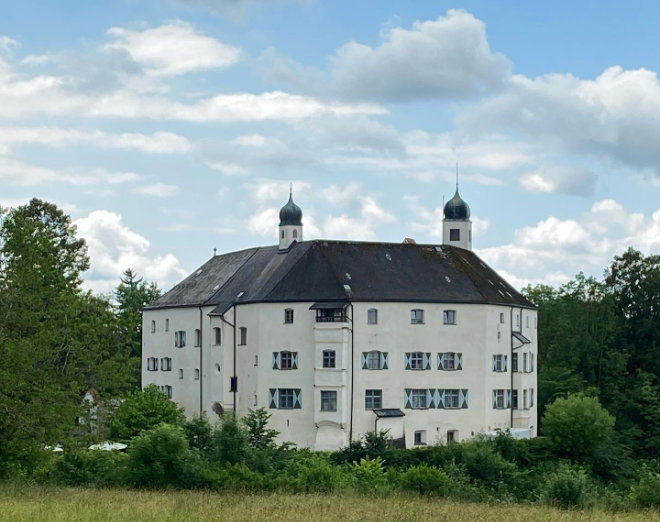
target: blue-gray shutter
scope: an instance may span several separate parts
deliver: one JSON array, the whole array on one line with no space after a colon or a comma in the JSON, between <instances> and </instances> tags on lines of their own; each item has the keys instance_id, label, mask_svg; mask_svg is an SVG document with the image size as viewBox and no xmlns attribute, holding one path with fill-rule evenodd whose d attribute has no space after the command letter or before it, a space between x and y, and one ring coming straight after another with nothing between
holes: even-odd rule
<instances>
[{"instance_id":1,"label":"blue-gray shutter","mask_svg":"<svg viewBox=\"0 0 660 522\"><path fill-rule=\"evenodd\" d=\"M433 389L433 407L436 408L440 408L441 406L441 396L440 394L441 390L437 389Z\"/></svg>"},{"instance_id":2,"label":"blue-gray shutter","mask_svg":"<svg viewBox=\"0 0 660 522\"><path fill-rule=\"evenodd\" d=\"M444 370L444 354L445 353L442 352L438 353L438 370Z\"/></svg>"},{"instance_id":3,"label":"blue-gray shutter","mask_svg":"<svg viewBox=\"0 0 660 522\"><path fill-rule=\"evenodd\" d=\"M503 371L506 372L508 371L508 363L507 365L508 356L506 355L504 355L503 359Z\"/></svg>"},{"instance_id":4,"label":"blue-gray shutter","mask_svg":"<svg viewBox=\"0 0 660 522\"><path fill-rule=\"evenodd\" d=\"M413 355L409 352L406 352L405 355L405 368L406 370L410 370L411 368L411 355Z\"/></svg>"},{"instance_id":5,"label":"blue-gray shutter","mask_svg":"<svg viewBox=\"0 0 660 522\"><path fill-rule=\"evenodd\" d=\"M497 408L497 390L493 390L492 400L493 404L493 408Z\"/></svg>"},{"instance_id":6,"label":"blue-gray shutter","mask_svg":"<svg viewBox=\"0 0 660 522\"><path fill-rule=\"evenodd\" d=\"M280 367L280 352L273 352L273 359L272 357L273 365L273 369L279 369Z\"/></svg>"},{"instance_id":7,"label":"blue-gray shutter","mask_svg":"<svg viewBox=\"0 0 660 522\"><path fill-rule=\"evenodd\" d=\"M404 407L405 409L409 409L412 407L411 402L412 389L405 389L404 394Z\"/></svg>"},{"instance_id":8,"label":"blue-gray shutter","mask_svg":"<svg viewBox=\"0 0 660 522\"><path fill-rule=\"evenodd\" d=\"M301 389L294 389L294 406L293 404L294 409L301 409L302 406L301 401Z\"/></svg>"},{"instance_id":9,"label":"blue-gray shutter","mask_svg":"<svg viewBox=\"0 0 660 522\"><path fill-rule=\"evenodd\" d=\"M426 400L427 408L433 408L435 407L434 402L434 396L433 389L427 389L426 392Z\"/></svg>"},{"instance_id":10,"label":"blue-gray shutter","mask_svg":"<svg viewBox=\"0 0 660 522\"><path fill-rule=\"evenodd\" d=\"M445 409L445 389L439 389L438 392L438 403L437 407L441 409Z\"/></svg>"},{"instance_id":11,"label":"blue-gray shutter","mask_svg":"<svg viewBox=\"0 0 660 522\"><path fill-rule=\"evenodd\" d=\"M505 408L510 408L511 406L511 389L507 389L505 395Z\"/></svg>"},{"instance_id":12,"label":"blue-gray shutter","mask_svg":"<svg viewBox=\"0 0 660 522\"><path fill-rule=\"evenodd\" d=\"M278 408L278 389L269 389L269 394L268 398L269 406L271 409L276 408Z\"/></svg>"},{"instance_id":13,"label":"blue-gray shutter","mask_svg":"<svg viewBox=\"0 0 660 522\"><path fill-rule=\"evenodd\" d=\"M463 368L463 354L459 352L460 353L456 353L455 358L456 358L456 362L455 366L456 370L462 370Z\"/></svg>"},{"instance_id":14,"label":"blue-gray shutter","mask_svg":"<svg viewBox=\"0 0 660 522\"><path fill-rule=\"evenodd\" d=\"M428 352L423 354L423 367L426 371L431 369L431 353Z\"/></svg>"},{"instance_id":15,"label":"blue-gray shutter","mask_svg":"<svg viewBox=\"0 0 660 522\"><path fill-rule=\"evenodd\" d=\"M497 356L495 355L493 355L492 358L492 368L494 372L497 371L497 367L496 360Z\"/></svg>"},{"instance_id":16,"label":"blue-gray shutter","mask_svg":"<svg viewBox=\"0 0 660 522\"><path fill-rule=\"evenodd\" d=\"M468 407L469 399L469 394L468 389L461 389L460 392L459 400L459 404L460 408L465 409L469 408Z\"/></svg>"},{"instance_id":17,"label":"blue-gray shutter","mask_svg":"<svg viewBox=\"0 0 660 522\"><path fill-rule=\"evenodd\" d=\"M362 352L361 357L361 368L363 369L367 369L367 352Z\"/></svg>"},{"instance_id":18,"label":"blue-gray shutter","mask_svg":"<svg viewBox=\"0 0 660 522\"><path fill-rule=\"evenodd\" d=\"M389 365L389 361L388 352L381 352L381 369L388 369Z\"/></svg>"},{"instance_id":19,"label":"blue-gray shutter","mask_svg":"<svg viewBox=\"0 0 660 522\"><path fill-rule=\"evenodd\" d=\"M292 369L298 369L298 352L292 352Z\"/></svg>"}]
</instances>

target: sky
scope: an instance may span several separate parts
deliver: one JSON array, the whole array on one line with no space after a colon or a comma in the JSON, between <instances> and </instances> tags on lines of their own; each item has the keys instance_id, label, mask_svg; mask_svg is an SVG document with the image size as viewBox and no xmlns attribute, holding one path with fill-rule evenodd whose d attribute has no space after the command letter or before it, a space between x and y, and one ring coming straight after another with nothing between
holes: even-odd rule
<instances>
[{"instance_id":1,"label":"sky","mask_svg":"<svg viewBox=\"0 0 660 522\"><path fill-rule=\"evenodd\" d=\"M447 2L443 1L245 0L104 0L99 2L26 0L4 4L0 21L0 206L13 207L37 197L57 204L70 215L88 246L92 269L84 274L85 288L104 294L112 291L127 267L166 290L217 253L277 243L278 212L292 185L294 201L303 209L304 238L398 242L409 236L419 243L441 244L443 203L454 195L457 164L461 195L471 206L474 251L516 287L540 283L559 286L580 272L600 278L614 257L631 246L647 254L660 253L660 93L657 24L660 2L639 0L632 3L604 0L524 2L518 0Z\"/></svg>"}]
</instances>

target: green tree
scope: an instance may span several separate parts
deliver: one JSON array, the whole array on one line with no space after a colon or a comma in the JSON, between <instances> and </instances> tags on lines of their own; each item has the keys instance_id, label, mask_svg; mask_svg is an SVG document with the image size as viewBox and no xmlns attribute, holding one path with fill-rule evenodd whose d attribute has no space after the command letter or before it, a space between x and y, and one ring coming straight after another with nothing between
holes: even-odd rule
<instances>
[{"instance_id":1,"label":"green tree","mask_svg":"<svg viewBox=\"0 0 660 522\"><path fill-rule=\"evenodd\" d=\"M256 410L249 410L248 414L240 420L246 426L249 444L256 449L269 449L275 446L274 440L279 433L277 430L267 428L268 421L271 416L263 407Z\"/></svg>"},{"instance_id":2,"label":"green tree","mask_svg":"<svg viewBox=\"0 0 660 522\"><path fill-rule=\"evenodd\" d=\"M89 267L84 240L76 238L70 218L54 205L34 198L28 204L2 213L0 231L0 475L7 473L10 467L31 467L30 463L46 444L53 445L71 434L85 388L94 363L97 332L87 329L91 297L80 290L81 272Z\"/></svg>"},{"instance_id":3,"label":"green tree","mask_svg":"<svg viewBox=\"0 0 660 522\"><path fill-rule=\"evenodd\" d=\"M616 419L604 409L596 398L585 396L581 394L574 394L564 398L558 398L546 408L543 420L543 433L550 438L558 455L580 462L591 462L598 452L606 445L612 441L614 435L613 426Z\"/></svg>"},{"instance_id":4,"label":"green tree","mask_svg":"<svg viewBox=\"0 0 660 522\"><path fill-rule=\"evenodd\" d=\"M244 464L250 454L250 448L248 440L248 432L244 425L232 414L225 414L219 427L214 430L212 444L211 457L213 461L225 465Z\"/></svg>"},{"instance_id":5,"label":"green tree","mask_svg":"<svg viewBox=\"0 0 660 522\"><path fill-rule=\"evenodd\" d=\"M178 426L183 426L185 419L182 408L180 408L160 391L157 386L152 384L142 390L131 395L121 403L113 415L110 426L110 435L114 440L127 441L143 432L153 428L162 423Z\"/></svg>"}]
</instances>

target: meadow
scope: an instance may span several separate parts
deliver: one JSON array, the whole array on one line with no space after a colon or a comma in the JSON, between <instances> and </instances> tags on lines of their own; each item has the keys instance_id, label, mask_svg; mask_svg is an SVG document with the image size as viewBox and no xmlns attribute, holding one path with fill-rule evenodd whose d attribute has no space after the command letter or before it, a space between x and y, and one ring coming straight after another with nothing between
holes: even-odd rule
<instances>
[{"instance_id":1,"label":"meadow","mask_svg":"<svg viewBox=\"0 0 660 522\"><path fill-rule=\"evenodd\" d=\"M643 511L610 513L598 510L561 510L549 507L494 503L467 503L402 494L395 494L384 497L367 497L348 494L301 494L263 493L259 494L219 493L204 491L155 491L115 489L75 488L13 484L0 485L0 519L10 521L86 522L91 521L139 521L263 520L274 521L341 520L380 521L384 520L485 521L507 521L532 520L536 522L549 521L643 521L660 520L660 513L656 511Z\"/></svg>"}]
</instances>

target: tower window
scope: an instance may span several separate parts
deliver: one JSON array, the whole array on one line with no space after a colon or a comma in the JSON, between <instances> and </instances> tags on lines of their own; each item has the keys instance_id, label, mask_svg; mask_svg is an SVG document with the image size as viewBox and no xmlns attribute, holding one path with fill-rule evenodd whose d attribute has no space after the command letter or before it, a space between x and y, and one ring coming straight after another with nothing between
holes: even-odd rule
<instances>
[{"instance_id":1,"label":"tower window","mask_svg":"<svg viewBox=\"0 0 660 522\"><path fill-rule=\"evenodd\" d=\"M297 239L298 235L297 230L294 229L292 232L292 235L294 239Z\"/></svg>"},{"instance_id":2,"label":"tower window","mask_svg":"<svg viewBox=\"0 0 660 522\"><path fill-rule=\"evenodd\" d=\"M213 332L214 330L214 344L217 345L221 345L221 328L219 327L214 327Z\"/></svg>"},{"instance_id":3,"label":"tower window","mask_svg":"<svg viewBox=\"0 0 660 522\"><path fill-rule=\"evenodd\" d=\"M460 241L460 229L450 229L450 241Z\"/></svg>"}]
</instances>

